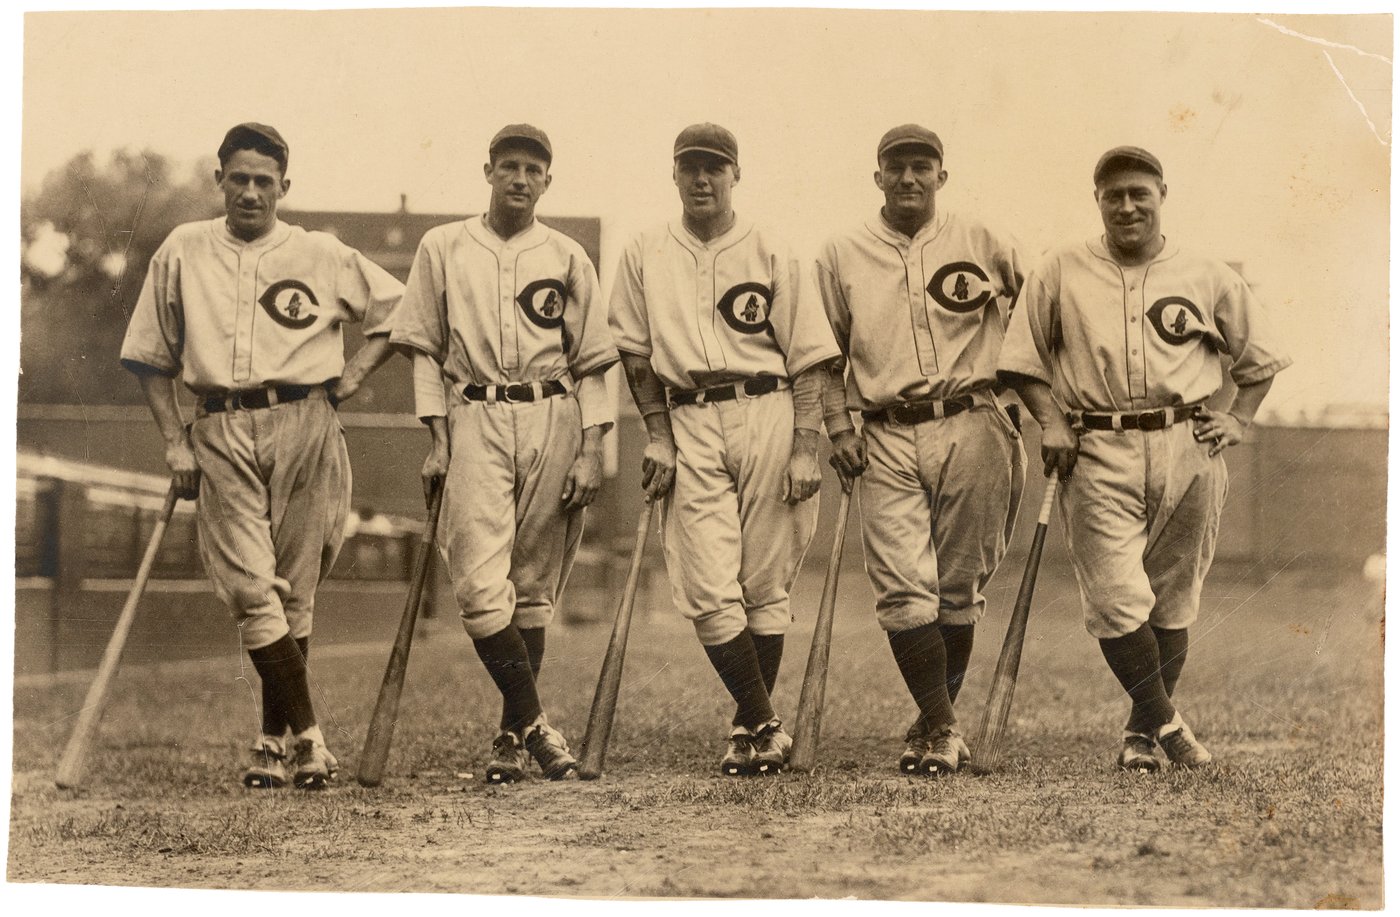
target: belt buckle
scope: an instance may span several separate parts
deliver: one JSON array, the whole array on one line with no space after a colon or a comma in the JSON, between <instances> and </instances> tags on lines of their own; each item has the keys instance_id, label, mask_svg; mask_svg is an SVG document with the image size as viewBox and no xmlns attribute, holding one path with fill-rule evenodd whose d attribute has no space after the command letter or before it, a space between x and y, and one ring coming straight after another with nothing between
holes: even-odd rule
<instances>
[{"instance_id":1,"label":"belt buckle","mask_svg":"<svg viewBox=\"0 0 1400 917\"><path fill-rule=\"evenodd\" d=\"M533 399L519 398L511 391L517 387L515 384L503 384L498 390L498 400L503 403L510 404L524 403ZM529 386L523 386L524 390L529 394Z\"/></svg>"},{"instance_id":2,"label":"belt buckle","mask_svg":"<svg viewBox=\"0 0 1400 917\"><path fill-rule=\"evenodd\" d=\"M234 390L225 400L226 410L231 411L241 410L242 406L241 391Z\"/></svg>"},{"instance_id":3,"label":"belt buckle","mask_svg":"<svg viewBox=\"0 0 1400 917\"><path fill-rule=\"evenodd\" d=\"M1142 431L1158 431L1167 428L1167 412L1162 410L1157 411L1147 412L1138 416L1138 429Z\"/></svg>"}]
</instances>

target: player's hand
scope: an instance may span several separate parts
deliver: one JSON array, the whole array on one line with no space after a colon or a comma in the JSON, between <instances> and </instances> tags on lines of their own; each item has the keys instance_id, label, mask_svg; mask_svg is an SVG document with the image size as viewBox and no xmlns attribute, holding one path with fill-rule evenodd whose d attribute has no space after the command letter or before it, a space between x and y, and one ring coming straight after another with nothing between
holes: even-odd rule
<instances>
[{"instance_id":1,"label":"player's hand","mask_svg":"<svg viewBox=\"0 0 1400 917\"><path fill-rule=\"evenodd\" d=\"M818 492L821 482L821 475L817 455L817 432L808 430L795 430L792 448L784 480L783 501L791 506L810 498Z\"/></svg>"},{"instance_id":2,"label":"player's hand","mask_svg":"<svg viewBox=\"0 0 1400 917\"><path fill-rule=\"evenodd\" d=\"M561 500L566 501L566 510L574 510L589 506L596 496L602 481L602 466L601 457L597 449L581 448L567 475Z\"/></svg>"},{"instance_id":3,"label":"player's hand","mask_svg":"<svg viewBox=\"0 0 1400 917\"><path fill-rule=\"evenodd\" d=\"M853 430L839 432L832 440L833 452L830 459L831 466L837 471L843 491L848 494L852 492L855 477L862 475L868 464L865 437Z\"/></svg>"},{"instance_id":4,"label":"player's hand","mask_svg":"<svg viewBox=\"0 0 1400 917\"><path fill-rule=\"evenodd\" d=\"M676 459L676 450L673 440L652 439L643 451L642 470L642 487L646 494L645 501L650 503L665 496L670 490L674 482Z\"/></svg>"},{"instance_id":5,"label":"player's hand","mask_svg":"<svg viewBox=\"0 0 1400 917\"><path fill-rule=\"evenodd\" d=\"M421 473L421 478L425 500L430 501L434 486L435 479L439 484L445 479L449 462L449 454L447 449L434 445L424 462Z\"/></svg>"},{"instance_id":6,"label":"player's hand","mask_svg":"<svg viewBox=\"0 0 1400 917\"><path fill-rule=\"evenodd\" d=\"M1244 437L1245 428L1238 418L1227 412L1199 408L1193 418L1195 439L1199 442L1212 442L1208 455L1213 457L1223 452L1225 448L1240 443Z\"/></svg>"},{"instance_id":7,"label":"player's hand","mask_svg":"<svg viewBox=\"0 0 1400 917\"><path fill-rule=\"evenodd\" d=\"M196 499L199 493L200 473L198 462L187 435L181 438L179 442L168 445L165 452L165 461L171 472L177 498L192 500Z\"/></svg>"},{"instance_id":8,"label":"player's hand","mask_svg":"<svg viewBox=\"0 0 1400 917\"><path fill-rule=\"evenodd\" d=\"M358 391L361 386L361 381L351 379L347 377L341 377L330 390L329 394L333 404L337 406L353 397Z\"/></svg>"},{"instance_id":9,"label":"player's hand","mask_svg":"<svg viewBox=\"0 0 1400 917\"><path fill-rule=\"evenodd\" d=\"M1055 414L1055 421L1042 430L1041 453L1044 464L1044 472L1047 477L1057 474L1061 483L1068 483L1077 461L1078 445L1078 435L1063 418Z\"/></svg>"}]
</instances>

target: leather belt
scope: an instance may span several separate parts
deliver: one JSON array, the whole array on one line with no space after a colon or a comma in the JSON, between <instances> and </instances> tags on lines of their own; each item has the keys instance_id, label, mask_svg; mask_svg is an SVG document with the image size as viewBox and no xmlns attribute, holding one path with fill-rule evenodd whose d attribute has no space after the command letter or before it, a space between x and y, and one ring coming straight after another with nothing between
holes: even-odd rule
<instances>
[{"instance_id":1,"label":"leather belt","mask_svg":"<svg viewBox=\"0 0 1400 917\"><path fill-rule=\"evenodd\" d=\"M773 392L789 387L789 381L775 376L760 376L740 382L700 389L672 392L669 400L671 406L678 406L729 401L737 399L741 394L745 396L755 396Z\"/></svg>"},{"instance_id":2,"label":"leather belt","mask_svg":"<svg viewBox=\"0 0 1400 917\"><path fill-rule=\"evenodd\" d=\"M461 390L464 400L493 403L529 403L565 394L568 390L560 380L555 379L542 382L483 385L468 384Z\"/></svg>"},{"instance_id":3,"label":"leather belt","mask_svg":"<svg viewBox=\"0 0 1400 917\"><path fill-rule=\"evenodd\" d=\"M1142 412L1119 413L1071 412L1066 417L1072 425L1088 430L1107 431L1153 431L1162 430L1193 417L1201 405L1187 405Z\"/></svg>"},{"instance_id":4,"label":"leather belt","mask_svg":"<svg viewBox=\"0 0 1400 917\"><path fill-rule=\"evenodd\" d=\"M204 413L211 414L243 409L263 409L279 404L304 400L317 390L323 390L334 407L337 401L329 395L336 380L330 380L320 385L280 385L254 389L236 390L223 395L207 396L202 400L201 405Z\"/></svg>"},{"instance_id":5,"label":"leather belt","mask_svg":"<svg viewBox=\"0 0 1400 917\"><path fill-rule=\"evenodd\" d=\"M911 425L952 416L971 409L975 405L972 394L964 394L941 400L902 402L876 410L862 411L862 417L867 421L884 421L900 425Z\"/></svg>"}]
</instances>

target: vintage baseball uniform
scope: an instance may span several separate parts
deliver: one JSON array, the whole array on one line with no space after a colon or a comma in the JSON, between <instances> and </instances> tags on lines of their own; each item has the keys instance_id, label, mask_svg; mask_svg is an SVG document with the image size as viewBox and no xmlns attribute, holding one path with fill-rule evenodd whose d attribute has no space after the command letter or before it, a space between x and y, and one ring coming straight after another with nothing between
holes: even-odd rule
<instances>
[{"instance_id":1,"label":"vintage baseball uniform","mask_svg":"<svg viewBox=\"0 0 1400 917\"><path fill-rule=\"evenodd\" d=\"M339 550L350 499L351 475L342 429L321 385L338 377L344 368L342 322L361 322L366 335L384 334L403 287L390 274L330 235L276 222L270 232L250 243L231 235L223 218L177 226L154 256L126 333L120 357L128 369L180 377L200 399L275 386L316 386L305 399L260 408L233 408L209 414L202 406L191 428L191 440L202 473L197 517L201 551L217 595L234 610L246 649L265 647L289 633L294 639L310 635L316 585L328 574Z\"/></svg>"},{"instance_id":2,"label":"vintage baseball uniform","mask_svg":"<svg viewBox=\"0 0 1400 917\"><path fill-rule=\"evenodd\" d=\"M612 425L614 413L600 374L618 360L609 333L595 269L580 244L538 221L509 239L501 239L480 216L431 229L421 240L390 340L423 353L432 361L415 360L415 398L419 417L447 416L451 451L441 514L439 547L447 562L465 629L474 640L497 634L513 621L521 628L540 628L551 622L582 534L583 510L567 511L561 496L586 426ZM559 382L569 390L563 395L519 403L463 399L464 387Z\"/></svg>"},{"instance_id":3,"label":"vintage baseball uniform","mask_svg":"<svg viewBox=\"0 0 1400 917\"><path fill-rule=\"evenodd\" d=\"M826 243L817 261L817 282L832 329L847 358L847 408L868 413L904 402L942 401L957 396L971 396L972 409L907 426L890 419L868 419L864 427L869 463L859 482L867 570L877 595L877 615L882 627L895 633L939 620L954 625L976 624L986 609L982 590L1006 551L1024 482L1024 454L1019 435L991 390L1008 317L1022 283L1022 264L1013 246L974 220L940 210L912 239L892 227L880 213Z\"/></svg>"},{"instance_id":4,"label":"vintage baseball uniform","mask_svg":"<svg viewBox=\"0 0 1400 917\"><path fill-rule=\"evenodd\" d=\"M669 411L678 454L674 487L670 493L663 542L675 603L692 622L703 645L718 645L733 639L746 628L763 635L784 633L792 620L788 594L815 529L818 507L816 497L790 506L781 500L793 435L792 397L786 383L795 375L839 355L829 327L810 291L802 289L801 272L787 247L748 221L737 219L729 231L704 243L677 221L638 235L624 249L611 298L610 323L618 350L649 358L653 369L672 394L765 376L782 380L778 391L721 402L674 405Z\"/></svg>"},{"instance_id":5,"label":"vintage baseball uniform","mask_svg":"<svg viewBox=\"0 0 1400 917\"><path fill-rule=\"evenodd\" d=\"M1221 262L1182 250L1170 240L1151 263L1134 268L1117 265L1099 239L1054 250L1027 280L999 362L999 370L1035 378L1049 385L1060 405L1071 411L1115 414L1202 403L1222 385L1222 355L1237 386L1264 381L1292 363L1283 352L1263 308L1241 277ZM1080 586L1089 633L1100 640L1129 634L1146 622L1164 629L1188 628L1198 613L1201 586L1214 554L1215 540L1228 482L1224 454L1209 458L1210 443L1196 443L1189 419L1160 430L1080 430L1078 462L1068 485L1059 491L1063 525Z\"/></svg>"}]
</instances>

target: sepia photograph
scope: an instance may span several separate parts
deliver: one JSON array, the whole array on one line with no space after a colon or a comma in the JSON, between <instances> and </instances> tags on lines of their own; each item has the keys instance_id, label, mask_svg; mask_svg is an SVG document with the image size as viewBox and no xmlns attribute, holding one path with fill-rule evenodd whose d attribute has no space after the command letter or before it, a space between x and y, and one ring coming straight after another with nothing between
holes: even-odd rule
<instances>
[{"instance_id":1,"label":"sepia photograph","mask_svg":"<svg viewBox=\"0 0 1400 917\"><path fill-rule=\"evenodd\" d=\"M488 7L347 9L30 10L15 15L19 304L12 315L14 576L6 898L147 911L262 907L585 907L735 900L792 911L885 902L963 905L1382 910L1393 21L1389 12Z\"/></svg>"}]
</instances>

